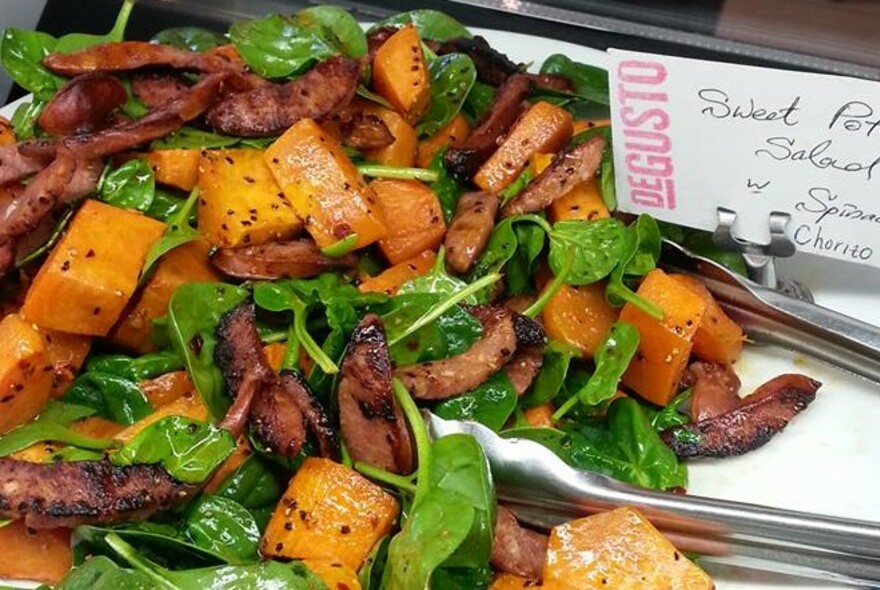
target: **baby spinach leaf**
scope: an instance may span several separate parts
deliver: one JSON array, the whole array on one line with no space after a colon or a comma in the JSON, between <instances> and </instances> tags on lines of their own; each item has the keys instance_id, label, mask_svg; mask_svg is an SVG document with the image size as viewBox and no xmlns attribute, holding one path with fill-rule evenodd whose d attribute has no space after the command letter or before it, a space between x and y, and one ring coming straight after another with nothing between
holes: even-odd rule
<instances>
[{"instance_id":1,"label":"baby spinach leaf","mask_svg":"<svg viewBox=\"0 0 880 590\"><path fill-rule=\"evenodd\" d=\"M358 22L348 11L341 7L330 5L319 5L307 8L297 13L294 19L301 27L325 40L343 54L352 58L358 58L367 54L367 44L366 37Z\"/></svg>"},{"instance_id":2,"label":"baby spinach leaf","mask_svg":"<svg viewBox=\"0 0 880 590\"><path fill-rule=\"evenodd\" d=\"M472 436L461 434L452 434L434 441L431 450L431 462L429 472L430 493L435 490L442 490L466 499L469 504L474 510L474 518L469 533L453 554L443 561L443 566L454 567L481 567L487 564L491 555L497 506L494 487L489 469L488 461L479 443Z\"/></svg>"},{"instance_id":3,"label":"baby spinach leaf","mask_svg":"<svg viewBox=\"0 0 880 590\"><path fill-rule=\"evenodd\" d=\"M496 225L483 253L468 276L468 280L472 281L491 272L501 272L514 257L521 245L520 236L524 236L525 258L531 264L535 260L538 241L543 249L543 239L532 234L526 235L516 233L514 226L522 222L537 225L540 231L545 232L550 231L550 226L547 221L536 215L527 214L512 216L504 219Z\"/></svg>"},{"instance_id":4,"label":"baby spinach leaf","mask_svg":"<svg viewBox=\"0 0 880 590\"><path fill-rule=\"evenodd\" d=\"M462 107L462 111L473 128L483 119L490 109L495 97L495 88L488 84L478 80L473 85Z\"/></svg>"},{"instance_id":5,"label":"baby spinach leaf","mask_svg":"<svg viewBox=\"0 0 880 590\"><path fill-rule=\"evenodd\" d=\"M203 28L187 26L166 29L159 32L152 39L153 42L167 45L196 52L205 52L220 46L227 42L221 33Z\"/></svg>"},{"instance_id":6,"label":"baby spinach leaf","mask_svg":"<svg viewBox=\"0 0 880 590\"><path fill-rule=\"evenodd\" d=\"M15 268L20 269L37 260L50 251L61 237L74 214L77 208L72 206L64 210L46 241L40 246L25 256L15 261Z\"/></svg>"},{"instance_id":7,"label":"baby spinach leaf","mask_svg":"<svg viewBox=\"0 0 880 590\"><path fill-rule=\"evenodd\" d=\"M447 125L459 112L471 88L476 80L476 69L473 61L467 55L454 53L440 56L429 65L429 74L431 82L430 91L431 95L429 109L425 114L416 129L420 136L426 137L434 134Z\"/></svg>"},{"instance_id":8,"label":"baby spinach leaf","mask_svg":"<svg viewBox=\"0 0 880 590\"><path fill-rule=\"evenodd\" d=\"M185 126L170 134L158 140L152 142L150 147L155 150L176 149L218 149L235 145L241 142L241 138L226 136Z\"/></svg>"},{"instance_id":9,"label":"baby spinach leaf","mask_svg":"<svg viewBox=\"0 0 880 590\"><path fill-rule=\"evenodd\" d=\"M98 371L87 371L78 376L62 398L66 402L84 406L94 409L97 416L125 425L130 425L152 413L153 409L136 382L125 377Z\"/></svg>"},{"instance_id":10,"label":"baby spinach leaf","mask_svg":"<svg viewBox=\"0 0 880 590\"><path fill-rule=\"evenodd\" d=\"M505 275L508 295L516 295L526 293L532 290L532 282L536 271L540 255L545 245L546 233L543 228L531 223L519 223L514 225L514 231L517 241L517 246L513 255L505 267Z\"/></svg>"},{"instance_id":11,"label":"baby spinach leaf","mask_svg":"<svg viewBox=\"0 0 880 590\"><path fill-rule=\"evenodd\" d=\"M190 194L187 200L168 222L167 226L162 236L151 248L146 257L140 276L142 281L148 277L152 268L159 260L163 256L169 252L185 244L202 239L201 234L190 225L190 218L199 194L199 190L197 186Z\"/></svg>"},{"instance_id":12,"label":"baby spinach leaf","mask_svg":"<svg viewBox=\"0 0 880 590\"><path fill-rule=\"evenodd\" d=\"M418 32L421 39L428 40L444 41L456 38L468 38L472 36L468 29L454 18L439 11L427 9L420 9L401 13L394 15L379 22L369 29L368 35L380 28L412 24Z\"/></svg>"},{"instance_id":13,"label":"baby spinach leaf","mask_svg":"<svg viewBox=\"0 0 880 590\"><path fill-rule=\"evenodd\" d=\"M452 568L442 567L435 571L431 580L432 590L487 590L492 583L494 573L491 567L486 565L481 567L467 568Z\"/></svg>"},{"instance_id":14,"label":"baby spinach leaf","mask_svg":"<svg viewBox=\"0 0 880 590\"><path fill-rule=\"evenodd\" d=\"M433 409L434 413L443 418L455 420L471 420L479 422L496 431L501 429L515 409L517 402L517 393L509 379L502 371L491 377L477 388L459 396L444 401L436 405Z\"/></svg>"},{"instance_id":15,"label":"baby spinach leaf","mask_svg":"<svg viewBox=\"0 0 880 590\"><path fill-rule=\"evenodd\" d=\"M530 391L520 399L520 404L524 407L534 407L554 400L558 395L566 379L572 359L580 356L580 351L568 345L552 340L546 348L540 371Z\"/></svg>"},{"instance_id":16,"label":"baby spinach leaf","mask_svg":"<svg viewBox=\"0 0 880 590\"><path fill-rule=\"evenodd\" d=\"M329 43L291 18L279 15L271 15L260 19L234 22L229 30L229 36L245 63L256 73L267 78L283 78L303 72L316 62L334 56L335 50Z\"/></svg>"},{"instance_id":17,"label":"baby spinach leaf","mask_svg":"<svg viewBox=\"0 0 880 590\"><path fill-rule=\"evenodd\" d=\"M552 428L524 426L505 430L499 433L503 438L508 438L512 439L516 438L528 440L541 444L551 450L558 456L569 463L570 445L569 436L566 432Z\"/></svg>"},{"instance_id":18,"label":"baby spinach leaf","mask_svg":"<svg viewBox=\"0 0 880 590\"><path fill-rule=\"evenodd\" d=\"M389 350L392 360L400 366L432 360L437 360L465 352L482 335L482 327L479 321L459 306L455 306L442 314L432 323L390 346ZM397 296L383 308L382 315L387 335L392 335L400 333L442 301L442 296L424 293Z\"/></svg>"},{"instance_id":19,"label":"baby spinach leaf","mask_svg":"<svg viewBox=\"0 0 880 590\"><path fill-rule=\"evenodd\" d=\"M70 571L54 589L59 590L155 590L157 587L151 579L143 573L123 568L106 556L94 556Z\"/></svg>"},{"instance_id":20,"label":"baby spinach leaf","mask_svg":"<svg viewBox=\"0 0 880 590\"><path fill-rule=\"evenodd\" d=\"M18 106L13 114L11 121L17 140L22 141L36 137L37 121L47 103L40 100L35 97L32 101L23 103Z\"/></svg>"},{"instance_id":21,"label":"baby spinach leaf","mask_svg":"<svg viewBox=\"0 0 880 590\"><path fill-rule=\"evenodd\" d=\"M140 555L117 534L111 533L106 536L106 541L116 554L134 568L150 577L159 588L174 590L201 590L208 588L219 590L241 588L303 590L328 590L326 585L301 562L296 561L285 563L270 560L250 565L231 565L174 571L164 568Z\"/></svg>"},{"instance_id":22,"label":"baby spinach leaf","mask_svg":"<svg viewBox=\"0 0 880 590\"><path fill-rule=\"evenodd\" d=\"M467 286L466 282L447 273L445 263L445 249L441 246L434 265L430 272L404 283L398 290L397 295L403 295L417 293L421 293L441 295L451 295ZM477 304L476 295L466 300L463 303Z\"/></svg>"},{"instance_id":23,"label":"baby spinach leaf","mask_svg":"<svg viewBox=\"0 0 880 590\"><path fill-rule=\"evenodd\" d=\"M608 140L600 162L599 175L599 183L600 193L604 203L610 212L617 209L617 203L615 177L615 172L612 148L610 140Z\"/></svg>"},{"instance_id":24,"label":"baby spinach leaf","mask_svg":"<svg viewBox=\"0 0 880 590\"><path fill-rule=\"evenodd\" d=\"M91 408L58 401L50 400L36 419L19 427L0 437L0 457L7 456L37 443L44 442L57 442L82 448L102 450L113 446L113 441L85 436L67 428L75 421L93 415L96 411Z\"/></svg>"},{"instance_id":25,"label":"baby spinach leaf","mask_svg":"<svg viewBox=\"0 0 880 590\"><path fill-rule=\"evenodd\" d=\"M111 374L137 382L146 379L151 379L172 371L183 369L183 362L176 353L169 351L161 351L147 354L135 358L120 354L105 354L92 357L86 367L86 371L94 371Z\"/></svg>"},{"instance_id":26,"label":"baby spinach leaf","mask_svg":"<svg viewBox=\"0 0 880 590\"><path fill-rule=\"evenodd\" d=\"M437 152L429 166L429 170L436 172L438 176L436 181L431 184L432 190L438 198L442 208L445 222L449 224L453 218L456 206L459 198L465 189L452 175L447 169L444 162L443 157L447 150L445 148Z\"/></svg>"},{"instance_id":27,"label":"baby spinach leaf","mask_svg":"<svg viewBox=\"0 0 880 590\"><path fill-rule=\"evenodd\" d=\"M143 212L149 209L155 195L155 176L147 161L135 157L114 170L105 170L98 187L98 194L103 201L121 208L133 209Z\"/></svg>"},{"instance_id":28,"label":"baby spinach leaf","mask_svg":"<svg viewBox=\"0 0 880 590\"><path fill-rule=\"evenodd\" d=\"M216 495L232 500L246 509L252 514L260 529L264 529L275 506L285 490L288 477L287 473L278 469L264 457L254 455L247 459L217 490Z\"/></svg>"},{"instance_id":29,"label":"baby spinach leaf","mask_svg":"<svg viewBox=\"0 0 880 590\"><path fill-rule=\"evenodd\" d=\"M38 101L46 103L65 82L63 78L54 74L42 65L42 60L56 48L57 40L53 37L45 33L11 28L4 29L0 49L0 64L13 81L28 91L33 93Z\"/></svg>"},{"instance_id":30,"label":"baby spinach leaf","mask_svg":"<svg viewBox=\"0 0 880 590\"><path fill-rule=\"evenodd\" d=\"M651 422L642 406L632 398L619 398L610 405L605 422L594 420L566 428L570 436L570 462L576 467L600 472L619 480L648 488L662 490L687 486L687 468L663 442L652 426Z\"/></svg>"},{"instance_id":31,"label":"baby spinach leaf","mask_svg":"<svg viewBox=\"0 0 880 590\"><path fill-rule=\"evenodd\" d=\"M411 590L417 588L427 588L432 572L443 564L468 537L473 526L476 511L473 505L461 495L439 488L432 488L413 508L400 533L394 537L390 543L383 587L389 590Z\"/></svg>"},{"instance_id":32,"label":"baby spinach leaf","mask_svg":"<svg viewBox=\"0 0 880 590\"><path fill-rule=\"evenodd\" d=\"M609 83L607 71L601 68L576 62L562 54L554 54L547 58L542 65L540 70L540 74L562 75L571 81L577 94L591 101L605 105L610 105Z\"/></svg>"},{"instance_id":33,"label":"baby spinach leaf","mask_svg":"<svg viewBox=\"0 0 880 590\"><path fill-rule=\"evenodd\" d=\"M531 167L526 167L511 184L498 192L502 205L506 203L521 192L535 177Z\"/></svg>"},{"instance_id":34,"label":"baby spinach leaf","mask_svg":"<svg viewBox=\"0 0 880 590\"><path fill-rule=\"evenodd\" d=\"M566 283L572 285L583 285L597 282L610 274L620 260L623 250L626 228L619 220L611 218L594 221L570 220L557 222L549 233L550 245L548 262L555 275L559 274L569 255L573 255L573 264L565 279Z\"/></svg>"},{"instance_id":35,"label":"baby spinach leaf","mask_svg":"<svg viewBox=\"0 0 880 590\"><path fill-rule=\"evenodd\" d=\"M164 222L167 222L179 212L186 203L187 199L180 196L174 192L157 186L153 201L146 213L149 216ZM191 213L191 218L194 217Z\"/></svg>"},{"instance_id":36,"label":"baby spinach leaf","mask_svg":"<svg viewBox=\"0 0 880 590\"><path fill-rule=\"evenodd\" d=\"M202 399L214 417L218 419L224 415L229 402L225 394L225 384L222 374L214 361L213 352L217 341L215 331L221 317L246 300L248 293L244 288L222 283L189 283L177 288L170 301L167 319L168 333L174 350L184 361L188 371Z\"/></svg>"},{"instance_id":37,"label":"baby spinach leaf","mask_svg":"<svg viewBox=\"0 0 880 590\"><path fill-rule=\"evenodd\" d=\"M62 36L58 41L53 51L60 53L71 53L91 46L111 42L118 42L123 41L126 27L136 0L124 0L112 29L105 35L96 35L80 33L73 33Z\"/></svg>"},{"instance_id":38,"label":"baby spinach leaf","mask_svg":"<svg viewBox=\"0 0 880 590\"><path fill-rule=\"evenodd\" d=\"M111 455L111 461L116 465L151 464L161 464L165 470L177 480L188 483L202 483L235 449L235 440L229 432L213 425L178 416L170 416L151 424L115 453Z\"/></svg>"},{"instance_id":39,"label":"baby spinach leaf","mask_svg":"<svg viewBox=\"0 0 880 590\"><path fill-rule=\"evenodd\" d=\"M655 304L639 296L628 287L624 281L624 276L642 277L655 268L660 256L661 246L661 238L659 229L655 220L650 215L642 215L626 229L620 260L610 276L606 290L606 298L611 305L619 307L627 303L631 303L652 316L661 319L663 315L662 310Z\"/></svg>"},{"instance_id":40,"label":"baby spinach leaf","mask_svg":"<svg viewBox=\"0 0 880 590\"><path fill-rule=\"evenodd\" d=\"M258 548L261 534L257 524L250 512L240 504L228 498L220 496L203 495L189 507L183 525L183 536L196 545L223 557L229 563L235 565L254 562L259 559Z\"/></svg>"},{"instance_id":41,"label":"baby spinach leaf","mask_svg":"<svg viewBox=\"0 0 880 590\"><path fill-rule=\"evenodd\" d=\"M658 433L675 426L690 424L692 420L689 414L682 411L682 406L690 400L692 396L692 389L689 388L679 394L671 401L659 411L648 409L646 411L650 416L652 426Z\"/></svg>"},{"instance_id":42,"label":"baby spinach leaf","mask_svg":"<svg viewBox=\"0 0 880 590\"><path fill-rule=\"evenodd\" d=\"M595 406L613 398L616 392L621 378L628 367L638 347L639 341L639 332L633 325L618 321L611 328L605 340L595 353L596 370L585 385L578 390L576 394L564 403L553 416L554 420L558 420L568 412L575 404L579 402L586 406Z\"/></svg>"}]
</instances>

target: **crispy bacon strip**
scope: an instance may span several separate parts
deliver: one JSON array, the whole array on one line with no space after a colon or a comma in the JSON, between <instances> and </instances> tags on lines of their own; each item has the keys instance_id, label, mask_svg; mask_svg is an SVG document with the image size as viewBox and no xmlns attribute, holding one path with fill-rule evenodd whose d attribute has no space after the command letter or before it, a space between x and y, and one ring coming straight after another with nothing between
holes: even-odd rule
<instances>
[{"instance_id":1,"label":"crispy bacon strip","mask_svg":"<svg viewBox=\"0 0 880 590\"><path fill-rule=\"evenodd\" d=\"M478 35L471 38L465 37L450 39L441 43L432 43L432 48L439 55L454 53L464 53L472 59L476 68L478 79L493 86L500 86L510 77L520 72L520 66L513 62L504 54L492 48L484 37Z\"/></svg>"},{"instance_id":2,"label":"crispy bacon strip","mask_svg":"<svg viewBox=\"0 0 880 590\"><path fill-rule=\"evenodd\" d=\"M445 236L445 247L447 255L447 263L451 270L458 274L467 273L473 266L485 248L495 226L495 217L499 207L499 201L498 196L491 192L481 191L468 193L461 196L456 206L455 213Z\"/></svg>"},{"instance_id":3,"label":"crispy bacon strip","mask_svg":"<svg viewBox=\"0 0 880 590\"><path fill-rule=\"evenodd\" d=\"M470 134L461 147L448 149L444 156L444 162L448 170L460 181L469 182L482 164L495 152L502 137L507 133L522 111L522 104L531 92L532 83L528 76L516 74L510 77L498 90L490 110L476 129Z\"/></svg>"},{"instance_id":4,"label":"crispy bacon strip","mask_svg":"<svg viewBox=\"0 0 880 590\"><path fill-rule=\"evenodd\" d=\"M219 132L240 137L268 137L279 135L300 119L306 118L319 119L347 104L354 96L360 76L360 67L357 61L340 57L333 57L319 64L300 78L282 85L274 85L263 87L247 92L231 94L221 99L206 115L207 123Z\"/></svg>"},{"instance_id":5,"label":"crispy bacon strip","mask_svg":"<svg viewBox=\"0 0 880 590\"><path fill-rule=\"evenodd\" d=\"M94 73L76 77L65 84L45 107L38 120L39 127L52 135L63 136L92 132L106 125L111 113L125 104L127 97L124 86L117 79L102 73Z\"/></svg>"},{"instance_id":6,"label":"crispy bacon strip","mask_svg":"<svg viewBox=\"0 0 880 590\"><path fill-rule=\"evenodd\" d=\"M775 378L763 385L750 396L743 399L741 405L732 411L688 425L677 426L666 430L661 435L664 441L680 457L725 457L743 454L764 445L812 402L821 383L803 375L787 374Z\"/></svg>"},{"instance_id":7,"label":"crispy bacon strip","mask_svg":"<svg viewBox=\"0 0 880 590\"><path fill-rule=\"evenodd\" d=\"M346 145L359 150L380 149L392 144L396 139L384 122L374 114L366 113L356 108L349 107L331 113L320 121L322 128Z\"/></svg>"},{"instance_id":8,"label":"crispy bacon strip","mask_svg":"<svg viewBox=\"0 0 880 590\"><path fill-rule=\"evenodd\" d=\"M524 395L538 375L542 366L544 355L543 346L526 346L518 349L516 353L503 370L510 381L518 396Z\"/></svg>"},{"instance_id":9,"label":"crispy bacon strip","mask_svg":"<svg viewBox=\"0 0 880 590\"><path fill-rule=\"evenodd\" d=\"M0 463L0 517L12 519L23 519L28 527L37 528L73 527L83 524L111 524L145 519L156 513L188 500L197 492L198 487L176 481L160 465L136 465L121 467L113 465L109 460L48 463L44 464L2 459Z\"/></svg>"},{"instance_id":10,"label":"crispy bacon strip","mask_svg":"<svg viewBox=\"0 0 880 590\"><path fill-rule=\"evenodd\" d=\"M411 439L405 420L392 391L392 366L381 320L376 315L366 315L354 331L340 369L338 396L341 434L353 459L397 474L408 474L414 469L414 459Z\"/></svg>"},{"instance_id":11,"label":"crispy bacon strip","mask_svg":"<svg viewBox=\"0 0 880 590\"><path fill-rule=\"evenodd\" d=\"M504 367L512 357L517 346L517 339L514 324L514 314L505 307L484 306L469 310L483 323L483 336L468 350L458 355L442 360L422 363L400 368L395 371L395 376L399 378L415 398L425 400L441 400L460 395L477 387L492 375Z\"/></svg>"},{"instance_id":12,"label":"crispy bacon strip","mask_svg":"<svg viewBox=\"0 0 880 590\"><path fill-rule=\"evenodd\" d=\"M492 552L490 560L491 565L497 570L534 580L541 578L549 540L547 535L521 527L512 512L503 506L498 506L497 521L495 526Z\"/></svg>"},{"instance_id":13,"label":"crispy bacon strip","mask_svg":"<svg viewBox=\"0 0 880 590\"><path fill-rule=\"evenodd\" d=\"M307 278L331 270L341 268L351 268L357 265L357 257L352 254L334 258L324 256L311 238L281 242L272 242L255 246L219 249L211 257L212 264L226 275L241 279Z\"/></svg>"},{"instance_id":14,"label":"crispy bacon strip","mask_svg":"<svg viewBox=\"0 0 880 590\"><path fill-rule=\"evenodd\" d=\"M690 414L694 423L730 412L740 406L742 401L739 397L740 381L731 366L702 362L695 362L688 368L688 372L691 376L693 392L690 404Z\"/></svg>"},{"instance_id":15,"label":"crispy bacon strip","mask_svg":"<svg viewBox=\"0 0 880 590\"><path fill-rule=\"evenodd\" d=\"M107 43L89 47L69 54L52 53L43 58L43 65L54 73L67 77L71 77L94 72L124 72L149 67L158 67L214 73L220 72L243 71L242 65L218 53L199 53L171 46L138 41L124 41Z\"/></svg>"},{"instance_id":16,"label":"crispy bacon strip","mask_svg":"<svg viewBox=\"0 0 880 590\"><path fill-rule=\"evenodd\" d=\"M133 95L148 107L152 109L158 108L175 99L190 88L181 77L175 74L165 73L141 73L132 76L131 87Z\"/></svg>"},{"instance_id":17,"label":"crispy bacon strip","mask_svg":"<svg viewBox=\"0 0 880 590\"><path fill-rule=\"evenodd\" d=\"M600 165L605 143L603 138L597 136L564 152L549 166L503 207L502 217L535 212L543 210L554 201L567 193L576 185L587 180L595 175Z\"/></svg>"},{"instance_id":18,"label":"crispy bacon strip","mask_svg":"<svg viewBox=\"0 0 880 590\"><path fill-rule=\"evenodd\" d=\"M26 179L46 167L54 157L54 147L47 153L29 154L27 149L29 144L34 142L24 142L19 144L0 146L0 187Z\"/></svg>"}]
</instances>

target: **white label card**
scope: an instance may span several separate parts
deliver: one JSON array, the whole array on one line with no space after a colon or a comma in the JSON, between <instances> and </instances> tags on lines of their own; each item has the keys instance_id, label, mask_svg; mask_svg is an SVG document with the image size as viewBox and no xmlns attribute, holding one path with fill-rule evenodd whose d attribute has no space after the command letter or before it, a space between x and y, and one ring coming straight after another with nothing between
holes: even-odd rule
<instances>
[{"instance_id":1,"label":"white label card","mask_svg":"<svg viewBox=\"0 0 880 590\"><path fill-rule=\"evenodd\" d=\"M609 49L614 154L619 208L629 212L650 214L660 219L712 231L717 227L717 206L738 212L734 235L760 244L769 242L768 216L772 210L791 214L788 232L799 250L880 267L880 84L858 79L785 71Z\"/></svg>"}]
</instances>

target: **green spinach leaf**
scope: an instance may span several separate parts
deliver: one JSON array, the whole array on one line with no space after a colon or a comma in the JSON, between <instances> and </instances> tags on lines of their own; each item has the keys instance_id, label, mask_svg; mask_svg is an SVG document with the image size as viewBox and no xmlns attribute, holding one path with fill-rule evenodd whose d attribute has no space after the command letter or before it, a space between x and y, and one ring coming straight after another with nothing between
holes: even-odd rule
<instances>
[{"instance_id":1,"label":"green spinach leaf","mask_svg":"<svg viewBox=\"0 0 880 590\"><path fill-rule=\"evenodd\" d=\"M540 371L530 391L520 399L520 404L524 407L534 407L554 400L558 395L566 379L572 359L580 356L580 351L571 346L552 340L546 348Z\"/></svg>"},{"instance_id":2,"label":"green spinach leaf","mask_svg":"<svg viewBox=\"0 0 880 590\"><path fill-rule=\"evenodd\" d=\"M136 382L125 377L98 371L87 371L78 376L61 399L66 402L92 408L97 416L125 425L130 425L152 413L153 409Z\"/></svg>"},{"instance_id":3,"label":"green spinach leaf","mask_svg":"<svg viewBox=\"0 0 880 590\"><path fill-rule=\"evenodd\" d=\"M92 357L86 367L86 371L95 371L114 375L128 379L135 382L160 376L166 373L178 370L183 368L183 363L176 353L169 351L161 351L143 355L135 358L120 354L105 354Z\"/></svg>"},{"instance_id":4,"label":"green spinach leaf","mask_svg":"<svg viewBox=\"0 0 880 590\"><path fill-rule=\"evenodd\" d=\"M432 294L448 296L453 294L467 286L466 282L447 273L445 262L445 249L441 246L434 265L430 272L404 283L397 291L397 295L418 294ZM476 304L478 299L474 296L465 300L464 303Z\"/></svg>"},{"instance_id":5,"label":"green spinach leaf","mask_svg":"<svg viewBox=\"0 0 880 590\"><path fill-rule=\"evenodd\" d=\"M509 378L502 372L498 372L477 388L459 396L444 401L438 404L433 408L433 412L440 417L453 420L471 420L479 422L496 431L501 429L513 412L517 404L517 394Z\"/></svg>"},{"instance_id":6,"label":"green spinach leaf","mask_svg":"<svg viewBox=\"0 0 880 590\"><path fill-rule=\"evenodd\" d=\"M487 590L492 583L494 575L492 568L488 566L468 568L452 568L442 567L435 571L431 580L432 590Z\"/></svg>"},{"instance_id":7,"label":"green spinach leaf","mask_svg":"<svg viewBox=\"0 0 880 590\"><path fill-rule=\"evenodd\" d=\"M468 120L472 127L476 126L483 119L490 109L495 97L495 91L494 87L478 80L473 85L462 107L462 112Z\"/></svg>"},{"instance_id":8,"label":"green spinach leaf","mask_svg":"<svg viewBox=\"0 0 880 590\"><path fill-rule=\"evenodd\" d=\"M292 18L276 15L271 15L263 18L247 21L238 21L230 27L229 36L245 63L256 73L267 78L285 78L303 72L317 62L328 58L336 54L334 48L322 38L299 24Z\"/></svg>"},{"instance_id":9,"label":"green spinach leaf","mask_svg":"<svg viewBox=\"0 0 880 590\"><path fill-rule=\"evenodd\" d=\"M115 453L111 455L111 461L116 465L151 464L161 464L165 470L177 480L188 483L200 483L209 477L218 466L235 450L236 442L229 432L207 423L203 423L179 416L170 416L153 423L138 434Z\"/></svg>"},{"instance_id":10,"label":"green spinach leaf","mask_svg":"<svg viewBox=\"0 0 880 590\"><path fill-rule=\"evenodd\" d=\"M178 27L166 29L156 34L152 39L153 42L167 45L196 52L205 52L220 46L227 42L221 33L203 28L187 26L188 27Z\"/></svg>"},{"instance_id":11,"label":"green spinach leaf","mask_svg":"<svg viewBox=\"0 0 880 590\"><path fill-rule=\"evenodd\" d=\"M620 260L611 275L606 290L606 297L610 305L620 307L627 303L634 305L653 317L662 318L663 314L661 309L655 304L639 296L628 287L624 281L625 276L636 277L642 277L655 268L661 254L661 235L656 221L650 215L641 215L626 230Z\"/></svg>"},{"instance_id":12,"label":"green spinach leaf","mask_svg":"<svg viewBox=\"0 0 880 590\"><path fill-rule=\"evenodd\" d=\"M55 586L55 590L156 590L157 587L149 577L142 573L120 567L116 563L106 556L93 556L69 572L59 584Z\"/></svg>"},{"instance_id":13,"label":"green spinach leaf","mask_svg":"<svg viewBox=\"0 0 880 590\"><path fill-rule=\"evenodd\" d=\"M137 210L143 212L149 210L155 195L155 176L147 161L135 157L114 170L108 170L103 174L98 187L98 194L103 201L118 207Z\"/></svg>"},{"instance_id":14,"label":"green spinach leaf","mask_svg":"<svg viewBox=\"0 0 880 590\"><path fill-rule=\"evenodd\" d=\"M152 142L150 147L155 150L174 149L217 149L233 146L241 142L241 138L226 136L207 131L200 130L195 128L185 126L172 133L158 140Z\"/></svg>"},{"instance_id":15,"label":"green spinach leaf","mask_svg":"<svg viewBox=\"0 0 880 590\"><path fill-rule=\"evenodd\" d=\"M607 71L601 68L576 62L562 54L554 54L547 58L542 65L540 70L540 74L562 75L571 81L577 94L591 101L605 105L610 105L609 83Z\"/></svg>"},{"instance_id":16,"label":"green spinach leaf","mask_svg":"<svg viewBox=\"0 0 880 590\"><path fill-rule=\"evenodd\" d=\"M610 274L620 261L625 240L626 226L616 219L609 218L594 221L570 220L557 222L549 233L550 246L548 262L555 275L559 275L566 262L568 256L573 255L573 263L570 271L565 278L566 283L572 285L583 285L597 282Z\"/></svg>"},{"instance_id":17,"label":"green spinach leaf","mask_svg":"<svg viewBox=\"0 0 880 590\"><path fill-rule=\"evenodd\" d=\"M23 103L18 106L14 112L11 121L17 140L24 141L36 137L37 129L37 121L47 103L38 99L35 97L32 101Z\"/></svg>"},{"instance_id":18,"label":"green spinach leaf","mask_svg":"<svg viewBox=\"0 0 880 590\"><path fill-rule=\"evenodd\" d=\"M423 137L431 136L443 128L458 114L476 79L476 69L473 61L467 55L454 53L441 56L430 63L429 72L431 83L430 91L431 95L429 109L418 125L416 131Z\"/></svg>"},{"instance_id":19,"label":"green spinach leaf","mask_svg":"<svg viewBox=\"0 0 880 590\"><path fill-rule=\"evenodd\" d=\"M14 82L28 91L34 94L37 100L32 104L39 102L44 103L50 100L58 89L64 85L65 80L59 76L55 75L42 65L42 60L56 48L57 40L53 37L45 33L12 28L8 28L3 31L2 43L0 47L0 63L5 71Z\"/></svg>"},{"instance_id":20,"label":"green spinach leaf","mask_svg":"<svg viewBox=\"0 0 880 590\"><path fill-rule=\"evenodd\" d=\"M449 224L453 218L458 200L465 189L452 175L446 167L443 158L447 148L438 151L433 158L429 166L429 170L436 172L438 176L437 180L433 182L431 186L432 190L437 196L442 208L445 222Z\"/></svg>"},{"instance_id":21,"label":"green spinach leaf","mask_svg":"<svg viewBox=\"0 0 880 590\"><path fill-rule=\"evenodd\" d=\"M184 204L169 221L167 226L162 236L151 248L147 255L140 275L142 281L148 277L153 267L163 255L185 244L202 239L201 235L190 223L191 214L199 195L199 190L196 186Z\"/></svg>"},{"instance_id":22,"label":"green spinach leaf","mask_svg":"<svg viewBox=\"0 0 880 590\"><path fill-rule=\"evenodd\" d=\"M113 445L113 441L89 437L75 432L68 427L77 420L93 415L95 411L91 408L53 400L48 402L36 419L15 429L0 437L0 457L6 456L41 442L57 442L81 448L100 450L107 449Z\"/></svg>"},{"instance_id":23,"label":"green spinach leaf","mask_svg":"<svg viewBox=\"0 0 880 590\"><path fill-rule=\"evenodd\" d=\"M323 39L343 54L352 58L359 58L367 54L367 44L366 37L357 20L346 10L338 6L328 5L319 5L307 8L297 13L294 19L301 27Z\"/></svg>"},{"instance_id":24,"label":"green spinach leaf","mask_svg":"<svg viewBox=\"0 0 880 590\"><path fill-rule=\"evenodd\" d=\"M220 496L203 495L189 508L183 526L183 535L196 545L221 556L230 564L240 564L256 562L259 558L258 549L261 533L256 521L250 512L244 507L231 499Z\"/></svg>"},{"instance_id":25,"label":"green spinach leaf","mask_svg":"<svg viewBox=\"0 0 880 590\"><path fill-rule=\"evenodd\" d=\"M682 411L681 407L692 398L692 389L688 388L677 396L660 410L654 410L650 409L646 410L650 416L652 427L659 433L669 428L676 426L686 425L692 422L690 415Z\"/></svg>"},{"instance_id":26,"label":"green spinach leaf","mask_svg":"<svg viewBox=\"0 0 880 590\"><path fill-rule=\"evenodd\" d=\"M57 45L54 47L54 51L63 54L70 53L96 45L111 42L118 42L123 41L126 27L136 0L124 0L112 29L105 35L97 35L78 33L73 33L65 35L58 39Z\"/></svg>"},{"instance_id":27,"label":"green spinach leaf","mask_svg":"<svg viewBox=\"0 0 880 590\"><path fill-rule=\"evenodd\" d=\"M410 24L414 26L423 40L445 41L457 38L468 38L472 36L468 29L454 18L439 11L427 9L420 9L397 14L381 21L374 25L367 33L368 35L376 30L384 27L403 26Z\"/></svg>"}]
</instances>

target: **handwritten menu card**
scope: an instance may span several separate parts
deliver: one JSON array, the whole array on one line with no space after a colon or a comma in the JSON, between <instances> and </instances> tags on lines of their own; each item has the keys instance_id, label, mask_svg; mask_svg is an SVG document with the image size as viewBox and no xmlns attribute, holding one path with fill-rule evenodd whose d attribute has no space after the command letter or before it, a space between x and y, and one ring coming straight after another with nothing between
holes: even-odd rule
<instances>
[{"instance_id":1,"label":"handwritten menu card","mask_svg":"<svg viewBox=\"0 0 880 590\"><path fill-rule=\"evenodd\" d=\"M738 212L734 235L761 244L769 241L768 215L774 210L791 214L788 231L799 250L880 267L880 83L834 76L793 72L615 50L609 50L614 151L619 208L634 213L648 213L660 219L712 231L717 226L717 207L722 206Z\"/></svg>"}]
</instances>

